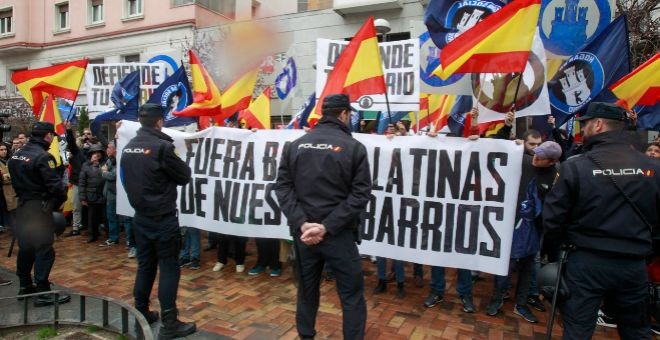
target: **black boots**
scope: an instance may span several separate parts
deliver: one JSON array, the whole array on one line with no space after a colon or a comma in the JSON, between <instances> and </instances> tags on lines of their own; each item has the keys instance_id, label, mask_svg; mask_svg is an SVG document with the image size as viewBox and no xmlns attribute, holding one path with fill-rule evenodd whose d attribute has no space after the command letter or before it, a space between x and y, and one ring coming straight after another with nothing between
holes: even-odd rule
<instances>
[{"instance_id":1,"label":"black boots","mask_svg":"<svg viewBox=\"0 0 660 340\"><path fill-rule=\"evenodd\" d=\"M143 306L139 305L136 304L136 308L145 318L149 324L153 324L159 320L159 313L156 311L150 311L148 305L147 306Z\"/></svg>"},{"instance_id":2,"label":"black boots","mask_svg":"<svg viewBox=\"0 0 660 340\"><path fill-rule=\"evenodd\" d=\"M178 312L176 308L165 310L162 311L162 326L160 329L158 337L159 340L165 340L188 336L196 331L196 326L195 322L187 323L182 322L177 319L177 314Z\"/></svg>"},{"instance_id":3,"label":"black boots","mask_svg":"<svg viewBox=\"0 0 660 340\"><path fill-rule=\"evenodd\" d=\"M386 286L387 282L388 281L379 279L378 285L374 288L373 292L374 294L378 294L382 293L386 291Z\"/></svg>"},{"instance_id":4,"label":"black boots","mask_svg":"<svg viewBox=\"0 0 660 340\"><path fill-rule=\"evenodd\" d=\"M34 306L37 307L49 306L55 304L56 300L60 304L68 303L71 299L70 295L65 294L61 294L57 295L53 293L48 293L46 294L42 294L37 296L33 301ZM36 286L36 292L46 292L51 290L50 283L45 284Z\"/></svg>"},{"instance_id":5,"label":"black boots","mask_svg":"<svg viewBox=\"0 0 660 340\"><path fill-rule=\"evenodd\" d=\"M30 284L29 286L21 286L19 289L18 295L22 295L36 293L36 289L34 285ZM22 297L18 297L17 299L20 301L24 300L26 298Z\"/></svg>"}]
</instances>

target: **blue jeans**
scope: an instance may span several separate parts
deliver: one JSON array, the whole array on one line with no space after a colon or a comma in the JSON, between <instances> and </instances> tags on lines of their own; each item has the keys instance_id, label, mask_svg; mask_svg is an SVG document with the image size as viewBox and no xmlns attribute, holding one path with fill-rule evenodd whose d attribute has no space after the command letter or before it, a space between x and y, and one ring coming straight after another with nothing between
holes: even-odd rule
<instances>
[{"instance_id":1,"label":"blue jeans","mask_svg":"<svg viewBox=\"0 0 660 340\"><path fill-rule=\"evenodd\" d=\"M539 269L540 271L540 253L537 253L534 259L532 270L529 292L528 294L529 296L538 297L540 294L537 283L537 274Z\"/></svg>"},{"instance_id":2,"label":"blue jeans","mask_svg":"<svg viewBox=\"0 0 660 340\"><path fill-rule=\"evenodd\" d=\"M106 211L108 223L108 240L114 242L118 243L119 239L119 229L117 216L116 211L116 200L107 200L106 205Z\"/></svg>"},{"instance_id":3,"label":"blue jeans","mask_svg":"<svg viewBox=\"0 0 660 340\"><path fill-rule=\"evenodd\" d=\"M472 280L471 271L466 269L457 269L457 282L456 289L460 297L472 295ZM432 292L439 295L444 295L446 285L445 280L445 267L431 266L431 282L430 284Z\"/></svg>"},{"instance_id":4,"label":"blue jeans","mask_svg":"<svg viewBox=\"0 0 660 340\"><path fill-rule=\"evenodd\" d=\"M399 284L405 281L405 274L404 270L403 261L397 260L392 259L392 264L395 274L396 280ZM377 257L377 266L378 276L380 280L386 280L386 268L387 258Z\"/></svg>"},{"instance_id":5,"label":"blue jeans","mask_svg":"<svg viewBox=\"0 0 660 340\"><path fill-rule=\"evenodd\" d=\"M180 258L196 260L200 260L200 230L195 228L187 227L184 237L184 244L183 248L180 253Z\"/></svg>"},{"instance_id":6,"label":"blue jeans","mask_svg":"<svg viewBox=\"0 0 660 340\"><path fill-rule=\"evenodd\" d=\"M127 245L132 248L137 246L136 245L135 238L135 234L132 227L133 222L133 218L131 217L126 216L122 216L123 223L126 235Z\"/></svg>"}]
</instances>

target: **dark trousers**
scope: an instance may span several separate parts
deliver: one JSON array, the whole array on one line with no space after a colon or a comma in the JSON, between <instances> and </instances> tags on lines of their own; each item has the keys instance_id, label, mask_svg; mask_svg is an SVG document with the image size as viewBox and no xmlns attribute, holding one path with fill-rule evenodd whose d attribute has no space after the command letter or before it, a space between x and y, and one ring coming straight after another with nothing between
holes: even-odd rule
<instances>
[{"instance_id":1,"label":"dark trousers","mask_svg":"<svg viewBox=\"0 0 660 340\"><path fill-rule=\"evenodd\" d=\"M246 244L248 239L244 237L222 234L218 234L217 259L219 263L227 264L230 247L233 243L234 249L234 259L237 265L243 265L245 261L246 253Z\"/></svg>"},{"instance_id":2,"label":"dark trousers","mask_svg":"<svg viewBox=\"0 0 660 340\"><path fill-rule=\"evenodd\" d=\"M176 300L180 274L180 269L178 258L181 245L181 236L178 226L178 216L174 214L157 219L147 217L136 214L133 220L133 224L137 249L138 266L134 290L135 303L138 308L149 308L149 299L157 271L160 270L158 294L161 310L168 310L176 307Z\"/></svg>"},{"instance_id":3,"label":"dark trousers","mask_svg":"<svg viewBox=\"0 0 660 340\"><path fill-rule=\"evenodd\" d=\"M643 259L624 258L602 253L581 250L577 250L569 254L565 275L566 282L570 291L570 297L560 306L563 320L563 339L591 339L595 328L597 312L604 298L610 309L611 315L617 323L617 331L622 339L652 339L648 309L648 276Z\"/></svg>"},{"instance_id":4,"label":"dark trousers","mask_svg":"<svg viewBox=\"0 0 660 340\"><path fill-rule=\"evenodd\" d=\"M255 238L256 243L258 252L257 266L264 267L262 268L268 267L271 269L280 269L279 254L279 239L259 238Z\"/></svg>"},{"instance_id":5,"label":"dark trousers","mask_svg":"<svg viewBox=\"0 0 660 340\"><path fill-rule=\"evenodd\" d=\"M510 259L509 271L509 275L505 276L495 276L494 285L494 293L496 298L502 298L505 292L511 285L512 272L516 270L518 274L518 278L516 288L516 304L523 306L525 306L527 302L529 290L534 263L535 254L529 256L517 259Z\"/></svg>"},{"instance_id":6,"label":"dark trousers","mask_svg":"<svg viewBox=\"0 0 660 340\"><path fill-rule=\"evenodd\" d=\"M299 240L300 233L295 239L299 246L301 265L297 304L296 319L297 329L301 338L316 336L315 321L319 306L320 294L320 284L324 263L328 264L336 279L336 287L342 305L343 317L343 339L363 339L365 330L367 312L364 297L364 282L360 256L354 240L353 231L345 230L334 236L327 235L319 245L307 246Z\"/></svg>"},{"instance_id":7,"label":"dark trousers","mask_svg":"<svg viewBox=\"0 0 660 340\"><path fill-rule=\"evenodd\" d=\"M34 282L41 291L49 290L49 283L48 279L55 260L55 252L53 248L54 236L54 229L51 211L44 211L41 200L28 200L19 205L16 211L16 223L15 232L17 237L19 248L17 259L17 275L19 278L21 288L29 286L33 284L31 273L34 267Z\"/></svg>"},{"instance_id":8,"label":"dark trousers","mask_svg":"<svg viewBox=\"0 0 660 340\"><path fill-rule=\"evenodd\" d=\"M87 211L88 223L87 222L88 230L88 236L90 240L96 240L99 235L99 225L103 223L104 216L104 208L105 204L101 203L88 203L87 207Z\"/></svg>"}]
</instances>

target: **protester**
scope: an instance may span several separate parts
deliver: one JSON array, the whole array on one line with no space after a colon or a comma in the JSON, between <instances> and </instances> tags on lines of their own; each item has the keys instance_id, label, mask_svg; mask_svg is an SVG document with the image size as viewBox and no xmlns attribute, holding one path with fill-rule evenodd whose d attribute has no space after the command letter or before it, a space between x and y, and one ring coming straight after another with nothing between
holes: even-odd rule
<instances>
[{"instance_id":1,"label":"protester","mask_svg":"<svg viewBox=\"0 0 660 340\"><path fill-rule=\"evenodd\" d=\"M216 272L221 271L228 263L229 251L233 246L234 252L234 258L236 265L235 269L237 273L243 273L245 269L245 264L246 252L245 248L247 243L248 238L225 234L218 234L217 257L217 261L213 269Z\"/></svg>"},{"instance_id":2,"label":"protester","mask_svg":"<svg viewBox=\"0 0 660 340\"><path fill-rule=\"evenodd\" d=\"M55 252L53 248L54 236L54 225L52 212L60 207L67 197L66 186L57 172L55 159L47 151L55 135L53 124L44 122L32 123L31 140L13 155L8 164L10 176L19 201L16 214L16 224L15 233L18 241L19 249L17 260L17 274L19 278L20 286L19 295L51 291L49 275L55 260ZM70 296L65 294L56 295L48 293L39 295L33 302L36 307L51 305L56 302L60 304L70 301ZM33 266L35 287L32 280L31 273Z\"/></svg>"},{"instance_id":3,"label":"protester","mask_svg":"<svg viewBox=\"0 0 660 340\"><path fill-rule=\"evenodd\" d=\"M130 204L135 210L133 222L138 254L138 267L134 290L136 309L142 313L150 324L158 321L158 313L149 311L149 299L157 271L160 270L158 296L162 313L163 325L159 332L159 339L168 339L186 336L196 331L195 323L185 323L178 320L176 301L180 272L178 258L181 241L177 212L177 186L187 184L191 177L191 169L176 155L172 138L160 131L164 125L164 112L162 106L155 104L143 104L139 110L139 120L142 127L138 131L136 136L128 142L122 153L122 163L123 179Z\"/></svg>"},{"instance_id":4,"label":"protester","mask_svg":"<svg viewBox=\"0 0 660 340\"><path fill-rule=\"evenodd\" d=\"M104 208L106 204L105 199L103 194L105 185L105 181L102 175L101 165L103 161L104 155L103 149L99 146L94 145L88 152L89 159L83 166L81 170L79 179L80 199L82 205L87 207L88 215L87 225L88 227L88 238L87 243L92 243L98 241L99 232L99 228L103 221ZM116 235L109 235L109 239L100 246L110 246L118 244L118 234ZM116 240L111 239L116 236Z\"/></svg>"},{"instance_id":5,"label":"protester","mask_svg":"<svg viewBox=\"0 0 660 340\"><path fill-rule=\"evenodd\" d=\"M200 230L196 228L189 227L185 227L184 236L183 234L184 241L184 245L180 252L179 257L179 263L182 267L187 266L191 269L194 270L200 269L200 250L201 246L200 239Z\"/></svg>"},{"instance_id":6,"label":"protester","mask_svg":"<svg viewBox=\"0 0 660 340\"><path fill-rule=\"evenodd\" d=\"M109 142L106 149L107 159L105 163L101 168L101 173L104 180L103 195L106 201L106 212L108 224L108 238L104 245L115 245L119 243L119 231L118 216L116 212L117 203L116 200L116 147L114 142Z\"/></svg>"},{"instance_id":7,"label":"protester","mask_svg":"<svg viewBox=\"0 0 660 340\"><path fill-rule=\"evenodd\" d=\"M74 133L71 128L71 124L67 119L64 123L66 130L67 147L71 155L69 158L70 173L69 182L72 186L72 229L68 235L69 236L75 236L80 235L80 231L87 222L83 217L87 217L86 210L84 206L85 214L83 214L83 207L81 203L80 196L79 179L81 170L83 165L87 160L85 152L78 146Z\"/></svg>"},{"instance_id":8,"label":"protester","mask_svg":"<svg viewBox=\"0 0 660 340\"><path fill-rule=\"evenodd\" d=\"M11 155L13 155L17 150L21 148L21 143L18 137L12 139L11 151Z\"/></svg>"},{"instance_id":9,"label":"protester","mask_svg":"<svg viewBox=\"0 0 660 340\"><path fill-rule=\"evenodd\" d=\"M266 270L266 267L270 268L270 277L277 277L281 275L281 265L279 259L279 249L280 245L279 240L266 238L255 238L258 252L258 256L256 266L249 271L248 270L248 275L258 275L262 273Z\"/></svg>"},{"instance_id":10,"label":"protester","mask_svg":"<svg viewBox=\"0 0 660 340\"><path fill-rule=\"evenodd\" d=\"M651 142L646 149L645 154L650 157L658 159L659 157L660 159L660 142Z\"/></svg>"},{"instance_id":11,"label":"protester","mask_svg":"<svg viewBox=\"0 0 660 340\"><path fill-rule=\"evenodd\" d=\"M291 227L297 255L300 260L296 323L299 336L303 339L312 339L316 336L315 321L319 305L321 273L324 263L328 263L335 277L343 312L343 339L364 339L366 316L366 306L364 298L364 282L359 252L355 243L359 216L368 203L372 186L366 148L352 137L349 128L351 109L349 96L344 94L332 94L325 97L322 107L322 117L317 123L315 129L294 141L284 149L275 188L279 203ZM319 144L336 146L331 150L312 147Z\"/></svg>"},{"instance_id":12,"label":"protester","mask_svg":"<svg viewBox=\"0 0 660 340\"><path fill-rule=\"evenodd\" d=\"M18 134L17 137L20 144L20 147L22 147L26 145L28 141L28 139L25 133L22 132Z\"/></svg>"},{"instance_id":13,"label":"protester","mask_svg":"<svg viewBox=\"0 0 660 340\"><path fill-rule=\"evenodd\" d=\"M584 153L562 163L559 176L544 205L543 216L546 238L553 237L567 244L571 250L565 267L564 277L570 296L560 307L562 316L565 339L588 339L593 335L597 312L604 298L612 310L612 317L616 320L618 333L623 339L651 339L651 332L647 301L648 297L648 276L645 265L645 257L652 253L652 229L658 227L658 214L660 187L657 163L631 149L625 130L626 111L612 104L592 101L580 120L583 124Z\"/></svg>"},{"instance_id":14,"label":"protester","mask_svg":"<svg viewBox=\"0 0 660 340\"><path fill-rule=\"evenodd\" d=\"M0 194L0 216L2 219L2 224L0 228L2 232L6 227L14 231L14 218L15 210L17 207L17 201L16 194L11 182L11 178L7 164L8 161L7 156L7 146L3 144L0 144L0 174L2 177L2 194Z\"/></svg>"},{"instance_id":15,"label":"protester","mask_svg":"<svg viewBox=\"0 0 660 340\"><path fill-rule=\"evenodd\" d=\"M394 271L395 275L395 279L397 283L397 290L396 297L400 299L405 297L404 283L405 281L404 262L400 260L396 260L392 259L392 267ZM377 271L378 277L379 279L378 284L375 288L373 292L375 294L379 294L385 292L387 283L386 276L387 268L387 258L383 257L376 257Z\"/></svg>"}]
</instances>

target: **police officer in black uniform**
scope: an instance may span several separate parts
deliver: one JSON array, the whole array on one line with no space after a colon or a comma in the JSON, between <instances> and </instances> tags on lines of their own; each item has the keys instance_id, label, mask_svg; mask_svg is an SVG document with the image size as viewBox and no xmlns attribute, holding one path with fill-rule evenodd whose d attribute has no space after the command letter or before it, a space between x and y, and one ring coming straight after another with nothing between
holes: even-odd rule
<instances>
[{"instance_id":1,"label":"police officer in black uniform","mask_svg":"<svg viewBox=\"0 0 660 340\"><path fill-rule=\"evenodd\" d=\"M20 250L17 257L17 272L20 282L19 295L50 291L49 275L55 260L55 252L53 247L55 228L53 217L53 211L58 209L66 199L67 195L66 184L56 170L56 160L47 151L55 135L53 124L45 122L37 122L31 125L31 139L22 148L15 152L8 163L12 183L18 198L18 205L16 213L16 234ZM54 304L57 297L53 294L41 294L34 301L35 306L45 306ZM70 301L70 296L60 294L58 303L64 303ZM32 280L31 273L33 266L35 287Z\"/></svg>"},{"instance_id":2,"label":"police officer in black uniform","mask_svg":"<svg viewBox=\"0 0 660 340\"><path fill-rule=\"evenodd\" d=\"M158 295L161 308L163 326L159 333L159 339L169 339L186 336L196 331L195 323L184 323L177 319L176 299L180 275L178 256L181 244L181 239L177 211L177 186L187 184L191 177L191 169L175 153L175 148L170 137L161 131L164 124L164 109L158 104L144 104L139 111L139 120L142 127L137 131L137 136L130 140L122 151L121 167L123 174L122 178L130 204L136 210L133 221L137 251L138 267L134 289L135 306L150 323L158 321L158 313L149 311L149 299L158 267L160 271Z\"/></svg>"},{"instance_id":3,"label":"police officer in black uniform","mask_svg":"<svg viewBox=\"0 0 660 340\"><path fill-rule=\"evenodd\" d=\"M314 328L320 295L320 280L326 262L335 276L343 312L343 329L344 339L360 339L364 337L366 317L366 304L363 296L364 286L360 256L355 242L360 213L365 210L371 191L371 179L366 148L351 136L349 126L351 106L348 95L337 94L326 96L322 106L323 116L311 132L289 144L284 150L275 188L280 205L292 228L293 237L299 250L300 278L298 293L296 320L298 333L302 339L312 339L317 334Z\"/></svg>"},{"instance_id":4,"label":"police officer in black uniform","mask_svg":"<svg viewBox=\"0 0 660 340\"><path fill-rule=\"evenodd\" d=\"M622 339L651 339L651 333L647 303L648 293L645 257L652 253L652 229L658 226L660 207L660 180L657 163L633 149L628 141L630 136L625 130L626 111L619 107L609 103L591 102L581 119L583 123L584 153L570 158L561 165L560 174L553 188L546 198L543 215L546 237L558 238L575 248L568 256L564 276L571 295L560 307L563 318L564 339L591 339L595 327L597 311L604 298L614 309L614 316L617 321L619 334Z\"/></svg>"}]
</instances>

